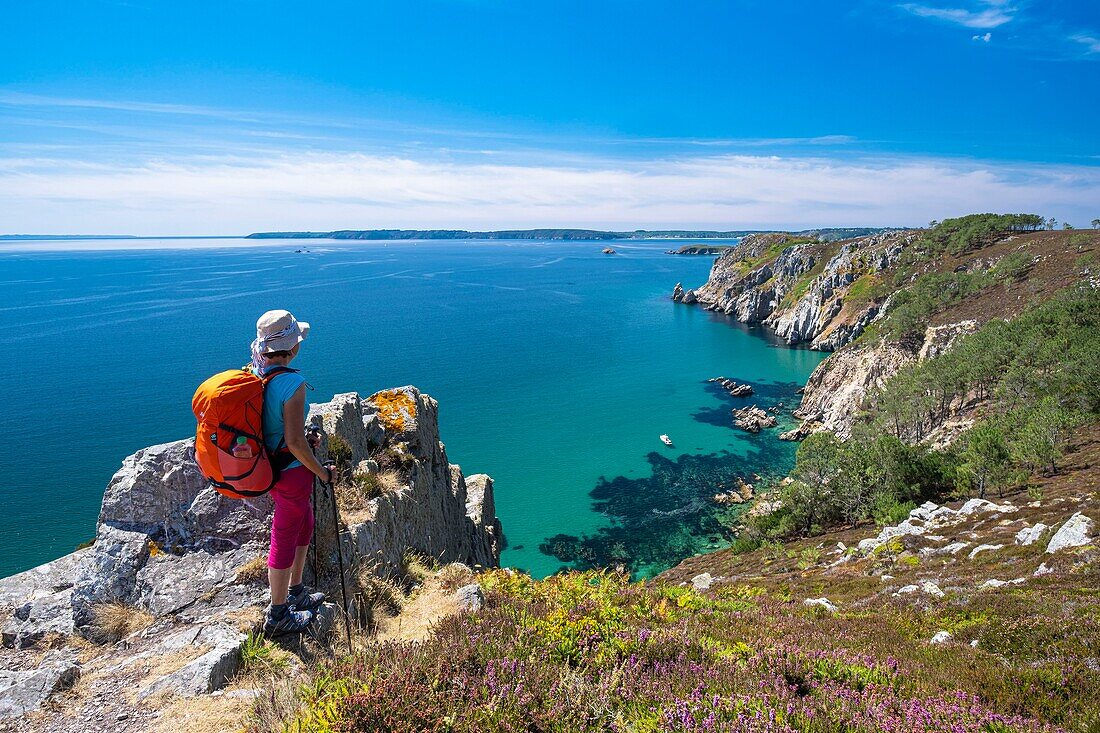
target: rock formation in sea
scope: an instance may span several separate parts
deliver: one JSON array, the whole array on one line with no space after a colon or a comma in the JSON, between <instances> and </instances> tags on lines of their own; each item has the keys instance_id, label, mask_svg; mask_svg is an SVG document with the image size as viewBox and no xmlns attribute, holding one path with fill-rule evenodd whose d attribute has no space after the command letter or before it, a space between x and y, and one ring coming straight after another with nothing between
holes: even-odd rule
<instances>
[{"instance_id":1,"label":"rock formation in sea","mask_svg":"<svg viewBox=\"0 0 1100 733\"><path fill-rule=\"evenodd\" d=\"M44 565L0 581L0 610L4 647L27 651L0 654L0 718L13 718L35 709L53 692L72 684L81 672L76 635L96 644L117 641L105 626L104 616L145 619L145 630L131 635L125 648L103 647L110 668L96 667L96 677L121 675L140 660L173 655L177 662L144 680L132 692L140 699L166 690L189 696L218 690L237 669L246 632L267 600L265 562L273 504L270 496L247 500L227 499L209 487L194 464L192 439L147 447L126 458L106 488L93 545ZM443 563L460 562L475 568L498 566L504 536L495 509L492 479L484 475L467 476L449 460L439 434L436 401L412 387L401 387L362 399L354 393L336 395L329 403L311 405L306 423L322 427L327 437L320 453L348 467L370 458L395 476L393 489L343 512L341 527L334 527L330 493L316 491L317 561L307 563L307 580L316 572L332 581L339 546L351 580L365 573L385 577L398 575L409 552ZM38 664L27 664L35 648L52 649ZM334 617L331 604L321 614L319 634ZM360 613L353 593L350 613Z\"/></svg>"}]
</instances>

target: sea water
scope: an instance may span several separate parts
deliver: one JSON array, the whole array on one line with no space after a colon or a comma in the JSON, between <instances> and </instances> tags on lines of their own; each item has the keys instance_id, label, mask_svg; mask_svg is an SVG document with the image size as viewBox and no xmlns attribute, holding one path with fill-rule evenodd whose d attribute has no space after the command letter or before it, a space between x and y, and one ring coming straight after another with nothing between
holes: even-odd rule
<instances>
[{"instance_id":1,"label":"sea water","mask_svg":"<svg viewBox=\"0 0 1100 733\"><path fill-rule=\"evenodd\" d=\"M685 557L729 544L734 510L714 504L713 496L742 478L760 487L791 468L794 446L777 440L775 430L752 436L732 428L730 409L753 402L787 411L797 403L796 391L824 355L775 345L761 329L747 329L697 307L674 304L668 297L677 281L693 287L705 282L713 257L665 255L670 241L615 242L616 255L602 254L604 243L543 241L371 241L212 239L0 242L0 342L5 405L0 414L0 577L58 557L93 537L102 491L124 457L145 446L190 436L195 426L189 403L195 387L211 373L245 363L257 316L267 309L286 308L313 327L296 363L313 386L309 401L325 402L335 393L415 385L439 401L442 439L466 474L487 472L495 479L497 508L508 544L502 562L542 576L566 567L622 564L641 576L660 571ZM737 401L706 380L720 375L751 383L758 395ZM674 448L661 444L660 434L672 436Z\"/></svg>"}]
</instances>

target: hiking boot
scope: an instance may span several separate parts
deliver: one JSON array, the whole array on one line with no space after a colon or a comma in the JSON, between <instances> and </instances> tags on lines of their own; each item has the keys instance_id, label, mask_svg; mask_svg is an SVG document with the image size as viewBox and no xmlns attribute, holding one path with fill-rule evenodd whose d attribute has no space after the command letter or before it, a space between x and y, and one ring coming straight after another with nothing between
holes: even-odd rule
<instances>
[{"instance_id":1,"label":"hiking boot","mask_svg":"<svg viewBox=\"0 0 1100 733\"><path fill-rule=\"evenodd\" d=\"M308 629L313 619L313 614L309 611L296 610L284 605L282 614L278 616L278 611L269 606L263 627L263 633L271 638L292 634L301 634Z\"/></svg>"},{"instance_id":2,"label":"hiking boot","mask_svg":"<svg viewBox=\"0 0 1100 733\"><path fill-rule=\"evenodd\" d=\"M301 591L290 596L287 603L290 610L297 611L312 611L320 606L324 603L326 597L324 593L318 592L313 592L307 587L303 587Z\"/></svg>"}]
</instances>

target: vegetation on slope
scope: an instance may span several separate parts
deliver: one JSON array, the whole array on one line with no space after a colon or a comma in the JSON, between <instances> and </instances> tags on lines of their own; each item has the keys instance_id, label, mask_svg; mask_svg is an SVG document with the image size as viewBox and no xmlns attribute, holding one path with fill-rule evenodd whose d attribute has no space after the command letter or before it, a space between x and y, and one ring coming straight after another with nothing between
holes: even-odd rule
<instances>
[{"instance_id":1,"label":"vegetation on slope","mask_svg":"<svg viewBox=\"0 0 1100 733\"><path fill-rule=\"evenodd\" d=\"M933 358L909 365L868 396L863 421L853 426L851 438L843 442L830 433L811 434L799 447L792 482L782 490L782 509L754 520L740 547L750 549L764 539L824 531L826 527L872 519L881 524L897 521L920 501L947 496L985 496L987 492L1025 483L1033 473L1056 473L1067 441L1075 427L1100 422L1100 291L1084 285L1030 309L1013 321L991 320L975 333L960 338L952 349ZM937 450L917 442L965 405L977 415L975 424L947 449Z\"/></svg>"},{"instance_id":2,"label":"vegetation on slope","mask_svg":"<svg viewBox=\"0 0 1100 733\"><path fill-rule=\"evenodd\" d=\"M1006 626L1026 605L1017 601L1009 615L998 610L914 609L901 603L833 615L794 599L790 589L765 583L732 583L703 594L685 585L629 583L625 576L602 572L566 573L540 581L507 570L480 576L488 598L482 611L442 619L422 644L379 643L353 656L320 663L285 731L811 731L817 733L860 731L955 731L997 733L1054 730L1046 721L1061 725L1096 719L1095 679L1064 666L1027 664L1035 650L1010 648L1022 631ZM927 631L945 625L975 632L979 649L929 647ZM1083 607L1079 597L1072 606L1080 612L1095 608L1095 597Z\"/></svg>"}]
</instances>

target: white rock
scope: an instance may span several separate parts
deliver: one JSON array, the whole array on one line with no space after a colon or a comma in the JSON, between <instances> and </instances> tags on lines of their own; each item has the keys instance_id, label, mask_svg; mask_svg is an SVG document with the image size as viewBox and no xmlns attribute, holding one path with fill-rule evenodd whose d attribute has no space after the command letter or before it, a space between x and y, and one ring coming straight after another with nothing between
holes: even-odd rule
<instances>
[{"instance_id":1,"label":"white rock","mask_svg":"<svg viewBox=\"0 0 1100 733\"><path fill-rule=\"evenodd\" d=\"M979 589L994 588L1000 587L1008 584L1008 582L997 579L989 579L982 583L979 587Z\"/></svg>"},{"instance_id":2,"label":"white rock","mask_svg":"<svg viewBox=\"0 0 1100 733\"><path fill-rule=\"evenodd\" d=\"M1046 549L1046 553L1053 553L1063 549L1091 544L1094 521L1080 512L1077 512L1059 528L1050 541Z\"/></svg>"},{"instance_id":3,"label":"white rock","mask_svg":"<svg viewBox=\"0 0 1100 733\"><path fill-rule=\"evenodd\" d=\"M894 576L886 574L880 576L880 581L883 582L887 582L894 579Z\"/></svg>"},{"instance_id":4,"label":"white rock","mask_svg":"<svg viewBox=\"0 0 1100 733\"><path fill-rule=\"evenodd\" d=\"M1030 527L1026 527L1020 530L1015 536L1015 544L1023 546L1027 546L1032 544L1037 541L1048 528L1048 525L1040 522Z\"/></svg>"},{"instance_id":5,"label":"white rock","mask_svg":"<svg viewBox=\"0 0 1100 733\"><path fill-rule=\"evenodd\" d=\"M920 590L920 587L917 585L912 584L901 587L893 595L896 596L914 593Z\"/></svg>"},{"instance_id":6,"label":"white rock","mask_svg":"<svg viewBox=\"0 0 1100 733\"><path fill-rule=\"evenodd\" d=\"M1053 569L1049 568L1044 561L1034 572L1033 576L1037 577L1052 573L1053 573Z\"/></svg>"},{"instance_id":7,"label":"white rock","mask_svg":"<svg viewBox=\"0 0 1100 733\"><path fill-rule=\"evenodd\" d=\"M980 642L976 639L970 642L970 646L974 648L977 648Z\"/></svg>"},{"instance_id":8,"label":"white rock","mask_svg":"<svg viewBox=\"0 0 1100 733\"><path fill-rule=\"evenodd\" d=\"M967 501L958 511L958 515L968 516L977 512L985 512L1008 513L1018 511L1018 508L1010 504L998 505L988 500L975 498Z\"/></svg>"},{"instance_id":9,"label":"white rock","mask_svg":"<svg viewBox=\"0 0 1100 733\"><path fill-rule=\"evenodd\" d=\"M930 640L929 644L940 645L949 642L952 638L951 634L947 631L941 630L936 633Z\"/></svg>"},{"instance_id":10,"label":"white rock","mask_svg":"<svg viewBox=\"0 0 1100 733\"><path fill-rule=\"evenodd\" d=\"M715 579L709 572L705 572L692 577L691 582L695 591L704 591L710 588Z\"/></svg>"},{"instance_id":11,"label":"white rock","mask_svg":"<svg viewBox=\"0 0 1100 733\"><path fill-rule=\"evenodd\" d=\"M979 554L988 550L998 550L1004 547L1002 544L998 544L994 545L990 544L981 544L969 552L968 559L973 559Z\"/></svg>"},{"instance_id":12,"label":"white rock","mask_svg":"<svg viewBox=\"0 0 1100 733\"><path fill-rule=\"evenodd\" d=\"M928 581L921 581L920 587L924 592L937 598L943 598L945 594L934 582Z\"/></svg>"},{"instance_id":13,"label":"white rock","mask_svg":"<svg viewBox=\"0 0 1100 733\"><path fill-rule=\"evenodd\" d=\"M832 613L837 612L838 607L826 598L822 597L823 598L809 599L804 599L803 604L807 606L820 606Z\"/></svg>"}]
</instances>

